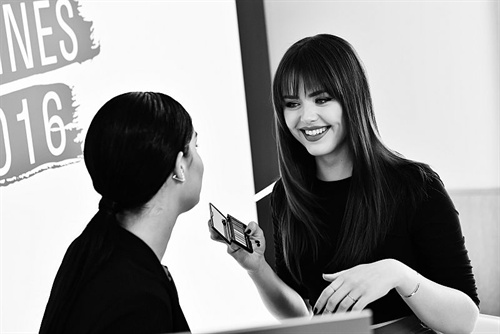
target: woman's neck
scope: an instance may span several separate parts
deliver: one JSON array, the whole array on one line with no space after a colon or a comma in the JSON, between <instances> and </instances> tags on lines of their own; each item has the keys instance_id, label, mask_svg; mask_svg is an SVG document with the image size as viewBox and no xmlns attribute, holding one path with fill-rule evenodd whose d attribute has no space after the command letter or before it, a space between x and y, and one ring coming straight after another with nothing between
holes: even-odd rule
<instances>
[{"instance_id":1,"label":"woman's neck","mask_svg":"<svg viewBox=\"0 0 500 334\"><path fill-rule=\"evenodd\" d=\"M352 176L352 171L353 167L352 158L346 144L340 152L336 152L326 156L316 157L316 175L319 180L326 181L335 181L347 178Z\"/></svg>"},{"instance_id":2,"label":"woman's neck","mask_svg":"<svg viewBox=\"0 0 500 334\"><path fill-rule=\"evenodd\" d=\"M150 209L146 208L143 212L138 215L127 216L121 221L123 228L124 228L142 240L151 248L161 262L164 255L174 226L178 215L173 216L168 214L164 208L154 207Z\"/></svg>"}]
</instances>

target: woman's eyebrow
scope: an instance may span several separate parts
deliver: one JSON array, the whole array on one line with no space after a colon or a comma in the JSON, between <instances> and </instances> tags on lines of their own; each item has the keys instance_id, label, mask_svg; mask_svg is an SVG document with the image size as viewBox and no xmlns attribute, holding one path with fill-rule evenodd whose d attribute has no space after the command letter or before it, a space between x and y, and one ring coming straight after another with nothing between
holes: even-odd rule
<instances>
[{"instance_id":1,"label":"woman's eyebrow","mask_svg":"<svg viewBox=\"0 0 500 334\"><path fill-rule=\"evenodd\" d=\"M327 91L322 89L322 90L315 91L308 94L308 97L311 98L325 93L327 94L329 93L325 92ZM298 99L299 97L295 95L285 95L284 94L283 99Z\"/></svg>"},{"instance_id":2,"label":"woman's eyebrow","mask_svg":"<svg viewBox=\"0 0 500 334\"><path fill-rule=\"evenodd\" d=\"M319 91L315 91L308 94L308 97L312 98L313 97L320 95L324 93L328 93L324 90L317 90Z\"/></svg>"}]
</instances>

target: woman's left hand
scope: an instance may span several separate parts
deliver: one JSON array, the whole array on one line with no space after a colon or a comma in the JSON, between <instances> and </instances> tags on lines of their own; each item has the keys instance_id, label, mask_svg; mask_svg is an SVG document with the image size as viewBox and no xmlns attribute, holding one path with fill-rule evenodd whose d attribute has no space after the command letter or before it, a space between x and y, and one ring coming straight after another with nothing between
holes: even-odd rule
<instances>
[{"instance_id":1,"label":"woman's left hand","mask_svg":"<svg viewBox=\"0 0 500 334\"><path fill-rule=\"evenodd\" d=\"M313 309L315 314L324 313L322 314L345 312L349 310L362 310L369 304L387 294L391 289L395 287L397 280L397 271L399 262L391 259L386 259L367 264L362 264L346 270L332 274L323 274L323 278L332 283L323 290Z\"/></svg>"}]
</instances>

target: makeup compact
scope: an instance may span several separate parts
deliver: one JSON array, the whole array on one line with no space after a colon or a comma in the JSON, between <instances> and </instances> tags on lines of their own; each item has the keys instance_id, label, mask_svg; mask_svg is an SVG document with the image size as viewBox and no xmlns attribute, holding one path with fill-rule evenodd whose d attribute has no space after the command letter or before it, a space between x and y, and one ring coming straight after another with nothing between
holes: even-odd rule
<instances>
[{"instance_id":1,"label":"makeup compact","mask_svg":"<svg viewBox=\"0 0 500 334\"><path fill-rule=\"evenodd\" d=\"M209 203L210 215L210 223L211 227L219 234L224 241L228 244L234 243L252 254L253 250L249 236L245 232L247 226L232 216L228 214L227 218L211 203Z\"/></svg>"}]
</instances>

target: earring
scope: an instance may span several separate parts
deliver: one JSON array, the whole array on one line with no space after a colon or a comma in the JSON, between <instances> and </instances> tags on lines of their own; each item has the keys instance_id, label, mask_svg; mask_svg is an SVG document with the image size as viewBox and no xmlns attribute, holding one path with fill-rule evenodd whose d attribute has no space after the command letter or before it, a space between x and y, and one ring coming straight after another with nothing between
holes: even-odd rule
<instances>
[{"instance_id":1,"label":"earring","mask_svg":"<svg viewBox=\"0 0 500 334\"><path fill-rule=\"evenodd\" d=\"M173 174L172 178L177 181L180 182L185 182L185 178L183 174L180 177L175 174Z\"/></svg>"}]
</instances>

